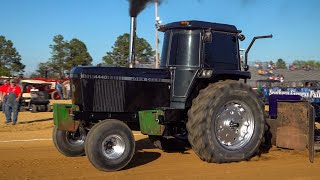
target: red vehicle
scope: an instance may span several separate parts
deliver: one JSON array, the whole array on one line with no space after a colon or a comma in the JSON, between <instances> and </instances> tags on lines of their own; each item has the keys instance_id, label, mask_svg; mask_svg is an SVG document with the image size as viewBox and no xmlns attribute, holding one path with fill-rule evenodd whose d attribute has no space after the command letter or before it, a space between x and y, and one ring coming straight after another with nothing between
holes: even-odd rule
<instances>
[{"instance_id":1,"label":"red vehicle","mask_svg":"<svg viewBox=\"0 0 320 180\"><path fill-rule=\"evenodd\" d=\"M48 92L50 95L51 99L56 99L54 100L60 99L60 96L56 90L56 85L59 80L61 83L65 81L69 80L69 78L58 79L52 78L33 78L31 79L37 80L41 80L46 82L50 82L51 83L50 90L49 88Z\"/></svg>"}]
</instances>

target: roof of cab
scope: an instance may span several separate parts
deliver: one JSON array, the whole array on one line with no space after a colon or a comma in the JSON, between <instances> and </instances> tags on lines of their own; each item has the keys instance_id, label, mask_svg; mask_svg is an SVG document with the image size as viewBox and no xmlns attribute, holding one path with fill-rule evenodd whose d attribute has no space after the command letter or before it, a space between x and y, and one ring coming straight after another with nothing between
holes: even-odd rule
<instances>
[{"instance_id":1,"label":"roof of cab","mask_svg":"<svg viewBox=\"0 0 320 180\"><path fill-rule=\"evenodd\" d=\"M164 32L170 29L211 29L217 31L229 32L234 33L241 33L241 30L239 30L233 25L224 24L209 22L193 20L189 20L191 21L181 21L170 23L165 25L161 25L159 29L160 31Z\"/></svg>"}]
</instances>

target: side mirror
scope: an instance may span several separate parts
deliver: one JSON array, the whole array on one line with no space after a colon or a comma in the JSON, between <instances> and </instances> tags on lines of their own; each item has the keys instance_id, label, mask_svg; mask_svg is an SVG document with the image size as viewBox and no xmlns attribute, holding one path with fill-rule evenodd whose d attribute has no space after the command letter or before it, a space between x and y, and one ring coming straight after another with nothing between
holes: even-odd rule
<instances>
[{"instance_id":1,"label":"side mirror","mask_svg":"<svg viewBox=\"0 0 320 180\"><path fill-rule=\"evenodd\" d=\"M240 41L244 41L245 40L245 36L243 34L239 34L238 37L238 38Z\"/></svg>"}]
</instances>

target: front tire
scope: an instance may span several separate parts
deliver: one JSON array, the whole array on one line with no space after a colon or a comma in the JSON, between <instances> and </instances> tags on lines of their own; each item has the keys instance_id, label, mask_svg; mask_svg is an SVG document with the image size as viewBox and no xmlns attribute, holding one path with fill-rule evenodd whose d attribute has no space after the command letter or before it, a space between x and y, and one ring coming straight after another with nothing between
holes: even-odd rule
<instances>
[{"instance_id":1,"label":"front tire","mask_svg":"<svg viewBox=\"0 0 320 180\"><path fill-rule=\"evenodd\" d=\"M220 163L229 162L233 162L250 159L254 153L258 150L260 144L263 138L265 124L264 107L263 102L259 99L259 95L253 91L251 87L245 84L229 80L215 83L200 91L198 96L193 100L192 105L188 112L188 123L187 121L188 138L193 150L203 161Z\"/></svg>"},{"instance_id":2,"label":"front tire","mask_svg":"<svg viewBox=\"0 0 320 180\"><path fill-rule=\"evenodd\" d=\"M51 93L51 98L55 100L59 100L60 98L60 96L58 92L56 91L55 91Z\"/></svg>"},{"instance_id":3,"label":"front tire","mask_svg":"<svg viewBox=\"0 0 320 180\"><path fill-rule=\"evenodd\" d=\"M55 146L60 153L68 157L70 157L81 156L85 154L84 145L86 138L86 132L80 125L78 129L75 133L61 130L59 130L56 125L53 130L53 141Z\"/></svg>"},{"instance_id":4,"label":"front tire","mask_svg":"<svg viewBox=\"0 0 320 180\"><path fill-rule=\"evenodd\" d=\"M131 160L134 154L135 150L135 142L133 134L130 128L126 124L121 121L112 119L108 119L100 122L97 124L89 131L86 143L85 144L85 151L88 158L92 165L98 169L102 171L116 171L121 169L125 167Z\"/></svg>"},{"instance_id":5,"label":"front tire","mask_svg":"<svg viewBox=\"0 0 320 180\"><path fill-rule=\"evenodd\" d=\"M32 113L36 113L37 111L37 106L35 104L31 104L31 111Z\"/></svg>"},{"instance_id":6,"label":"front tire","mask_svg":"<svg viewBox=\"0 0 320 180\"><path fill-rule=\"evenodd\" d=\"M50 103L46 105L46 110L47 112L51 112L52 110Z\"/></svg>"}]
</instances>

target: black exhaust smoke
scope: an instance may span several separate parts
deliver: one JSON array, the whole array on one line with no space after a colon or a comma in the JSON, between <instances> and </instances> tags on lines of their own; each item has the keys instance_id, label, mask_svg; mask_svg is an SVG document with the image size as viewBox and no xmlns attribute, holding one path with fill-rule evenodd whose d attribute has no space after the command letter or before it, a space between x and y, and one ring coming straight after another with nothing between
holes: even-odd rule
<instances>
[{"instance_id":1,"label":"black exhaust smoke","mask_svg":"<svg viewBox=\"0 0 320 180\"><path fill-rule=\"evenodd\" d=\"M144 9L149 2L154 2L158 1L159 5L160 4L162 0L128 0L130 4L130 6L129 13L131 17L137 17L140 12Z\"/></svg>"}]
</instances>

